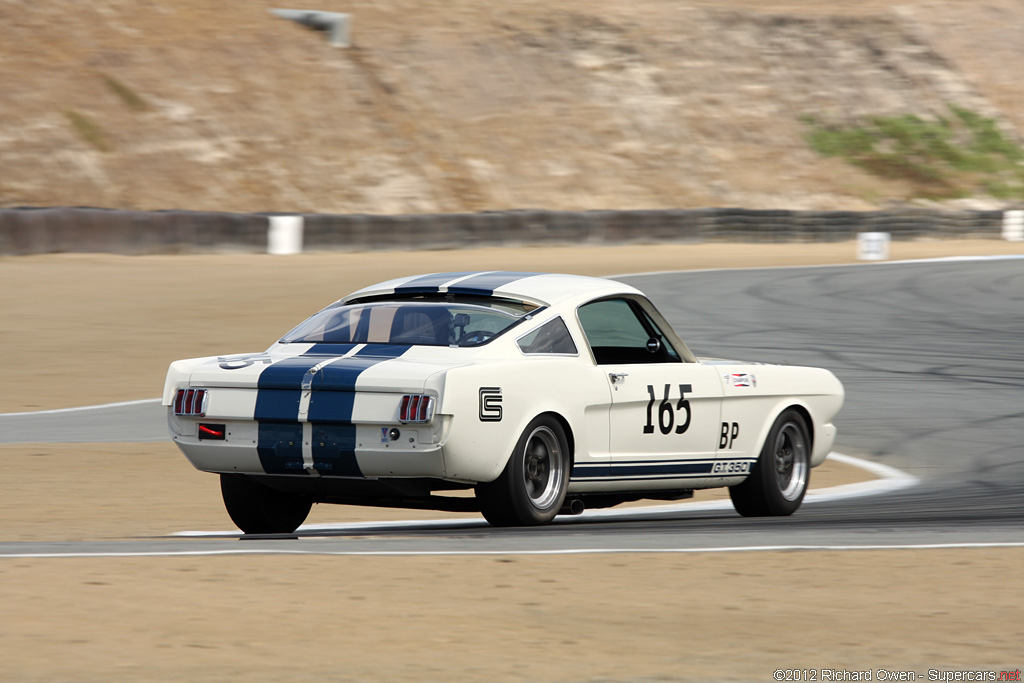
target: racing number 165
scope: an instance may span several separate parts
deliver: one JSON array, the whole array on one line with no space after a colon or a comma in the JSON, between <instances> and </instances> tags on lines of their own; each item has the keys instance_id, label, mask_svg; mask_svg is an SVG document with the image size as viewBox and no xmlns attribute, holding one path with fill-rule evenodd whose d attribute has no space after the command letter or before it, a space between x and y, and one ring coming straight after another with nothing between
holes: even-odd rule
<instances>
[{"instance_id":1,"label":"racing number 165","mask_svg":"<svg viewBox=\"0 0 1024 683\"><path fill-rule=\"evenodd\" d=\"M680 395L673 408L669 397L671 385L665 383L663 396L657 409L657 415L658 427L663 435L668 435L674 430L676 434L683 434L688 430L691 420L690 402L686 399L686 394L692 391L692 384L679 384ZM655 404L658 399L653 385L646 385L651 400L647 403L646 418L646 423L643 428L643 434L653 434L655 427L653 420L654 416ZM676 415L681 412L686 414L678 420ZM678 425L674 424L678 421Z\"/></svg>"}]
</instances>

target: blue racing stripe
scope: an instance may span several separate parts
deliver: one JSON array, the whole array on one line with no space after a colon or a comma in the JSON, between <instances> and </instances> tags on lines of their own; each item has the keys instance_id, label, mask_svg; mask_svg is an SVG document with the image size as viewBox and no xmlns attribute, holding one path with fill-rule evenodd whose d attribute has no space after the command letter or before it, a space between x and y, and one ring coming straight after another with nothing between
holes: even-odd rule
<instances>
[{"instance_id":1,"label":"blue racing stripe","mask_svg":"<svg viewBox=\"0 0 1024 683\"><path fill-rule=\"evenodd\" d=\"M283 359L264 369L257 381L258 391L254 419L261 421L294 422L298 420L298 412L302 381L312 367L323 361L324 359L302 355Z\"/></svg>"},{"instance_id":2,"label":"blue racing stripe","mask_svg":"<svg viewBox=\"0 0 1024 683\"><path fill-rule=\"evenodd\" d=\"M323 360L313 357L298 356L281 360L264 369L257 381L258 390L254 418L258 423L258 436L257 451L264 471L270 474L287 474L304 475L308 474L303 467L302 444L302 425L297 421L302 381L311 368Z\"/></svg>"},{"instance_id":3,"label":"blue racing stripe","mask_svg":"<svg viewBox=\"0 0 1024 683\"><path fill-rule=\"evenodd\" d=\"M367 369L383 361L399 357L401 353L388 356L380 355L369 357L357 357L358 355L337 360L324 366L312 380L312 388L315 396L318 391L335 391L354 392L358 376ZM402 353L410 347L402 347Z\"/></svg>"},{"instance_id":4,"label":"blue racing stripe","mask_svg":"<svg viewBox=\"0 0 1024 683\"><path fill-rule=\"evenodd\" d=\"M308 474L303 467L302 444L302 425L297 422L290 423L266 422L259 422L259 440L257 450L261 465L267 474L283 474L304 475Z\"/></svg>"},{"instance_id":5,"label":"blue racing stripe","mask_svg":"<svg viewBox=\"0 0 1024 683\"><path fill-rule=\"evenodd\" d=\"M579 479L609 477L617 478L650 475L690 475L711 474L713 462L649 461L651 462L625 463L611 463L609 467L574 467L570 476Z\"/></svg>"},{"instance_id":6,"label":"blue racing stripe","mask_svg":"<svg viewBox=\"0 0 1024 683\"><path fill-rule=\"evenodd\" d=\"M356 357L366 357L388 359L398 358L412 347L408 344L367 344L353 355Z\"/></svg>"},{"instance_id":7,"label":"blue racing stripe","mask_svg":"<svg viewBox=\"0 0 1024 683\"><path fill-rule=\"evenodd\" d=\"M306 420L313 424L312 452L314 468L324 476L362 476L355 457L356 429L352 422L358 377L366 370L384 361L399 357L409 349L409 345L368 345L352 356L328 360L324 356L352 351L353 344L318 344L301 356L284 359L266 368L259 377L255 417L259 424L258 451L263 469L270 474L309 474L303 467L302 443L302 424L297 421L303 382L314 367L327 361L310 380L312 391Z\"/></svg>"},{"instance_id":8,"label":"blue racing stripe","mask_svg":"<svg viewBox=\"0 0 1024 683\"><path fill-rule=\"evenodd\" d=\"M489 296L493 294L494 290L521 279L538 275L538 273L528 272L499 271L491 273L483 273L463 280L446 290L452 293Z\"/></svg>"},{"instance_id":9,"label":"blue racing stripe","mask_svg":"<svg viewBox=\"0 0 1024 683\"><path fill-rule=\"evenodd\" d=\"M254 419L260 422L266 421L287 422L297 422L300 397L301 393L299 389L292 390L280 389L259 389L254 414Z\"/></svg>"},{"instance_id":10,"label":"blue racing stripe","mask_svg":"<svg viewBox=\"0 0 1024 683\"><path fill-rule=\"evenodd\" d=\"M352 425L330 425L318 424L313 427L313 442L312 446L314 465L317 471L324 476L357 477L363 476L358 464L355 453L356 441L356 427Z\"/></svg>"},{"instance_id":11,"label":"blue racing stripe","mask_svg":"<svg viewBox=\"0 0 1024 683\"><path fill-rule=\"evenodd\" d=\"M305 356L314 355L342 356L348 353L358 345L354 343L317 343L301 355Z\"/></svg>"},{"instance_id":12,"label":"blue racing stripe","mask_svg":"<svg viewBox=\"0 0 1024 683\"><path fill-rule=\"evenodd\" d=\"M464 272L458 272L438 273L421 276L413 279L400 286L395 288L395 294L435 293L439 291L440 287L453 280L480 272L481 271L466 271Z\"/></svg>"},{"instance_id":13,"label":"blue racing stripe","mask_svg":"<svg viewBox=\"0 0 1024 683\"><path fill-rule=\"evenodd\" d=\"M301 388L302 381L307 372L314 366L323 361L323 359L305 356L298 356L283 359L265 368L259 377L257 386L259 390L270 389L297 390Z\"/></svg>"},{"instance_id":14,"label":"blue racing stripe","mask_svg":"<svg viewBox=\"0 0 1024 683\"><path fill-rule=\"evenodd\" d=\"M355 395L355 391L317 391L312 393L307 420L313 423L336 423L351 424Z\"/></svg>"},{"instance_id":15,"label":"blue racing stripe","mask_svg":"<svg viewBox=\"0 0 1024 683\"><path fill-rule=\"evenodd\" d=\"M312 455L315 469L324 476L362 477L355 454L356 442L356 427L352 422L358 377L366 370L382 362L399 357L409 349L409 345L368 345L354 355L331 363L323 367L313 381L313 389L308 420L313 423Z\"/></svg>"}]
</instances>

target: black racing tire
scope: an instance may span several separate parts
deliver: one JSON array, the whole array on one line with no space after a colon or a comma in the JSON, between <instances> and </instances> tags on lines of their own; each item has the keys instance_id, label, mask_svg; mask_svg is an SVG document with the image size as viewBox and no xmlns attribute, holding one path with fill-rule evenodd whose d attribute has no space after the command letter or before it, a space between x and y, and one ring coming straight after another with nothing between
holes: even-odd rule
<instances>
[{"instance_id":1,"label":"black racing tire","mask_svg":"<svg viewBox=\"0 0 1024 683\"><path fill-rule=\"evenodd\" d=\"M485 519L493 526L535 526L550 523L559 512L565 500L572 460L564 430L560 422L550 415L543 415L534 419L527 427L518 441L508 462L501 475L493 482L479 484L476 488L476 496Z\"/></svg>"},{"instance_id":2,"label":"black racing tire","mask_svg":"<svg viewBox=\"0 0 1024 683\"><path fill-rule=\"evenodd\" d=\"M746 517L791 515L799 508L809 485L811 465L810 461L812 445L805 419L798 410L788 409L778 417L769 432L758 460L748 478L738 485L728 488L735 511Z\"/></svg>"},{"instance_id":3,"label":"black racing tire","mask_svg":"<svg viewBox=\"0 0 1024 683\"><path fill-rule=\"evenodd\" d=\"M305 520L309 513L312 503L307 497L299 495L280 492L253 481L244 475L228 474L221 474L221 490L225 506L232 521L246 534L284 534L294 532Z\"/></svg>"}]
</instances>

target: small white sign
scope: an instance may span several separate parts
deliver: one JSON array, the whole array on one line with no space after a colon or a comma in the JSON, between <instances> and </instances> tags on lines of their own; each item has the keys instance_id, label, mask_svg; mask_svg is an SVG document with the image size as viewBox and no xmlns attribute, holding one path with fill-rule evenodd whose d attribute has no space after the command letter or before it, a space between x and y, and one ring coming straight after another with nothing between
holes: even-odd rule
<instances>
[{"instance_id":1,"label":"small white sign","mask_svg":"<svg viewBox=\"0 0 1024 683\"><path fill-rule=\"evenodd\" d=\"M276 255L288 255L301 253L303 246L303 240L304 220L302 216L270 216L268 234L268 253Z\"/></svg>"},{"instance_id":2,"label":"small white sign","mask_svg":"<svg viewBox=\"0 0 1024 683\"><path fill-rule=\"evenodd\" d=\"M1024 210L1009 210L1004 212L1004 218L1002 235L1005 240L1010 241L1024 241Z\"/></svg>"},{"instance_id":3,"label":"small white sign","mask_svg":"<svg viewBox=\"0 0 1024 683\"><path fill-rule=\"evenodd\" d=\"M858 260L886 260L889 258L891 237L890 233L882 232L867 232L858 234Z\"/></svg>"}]
</instances>

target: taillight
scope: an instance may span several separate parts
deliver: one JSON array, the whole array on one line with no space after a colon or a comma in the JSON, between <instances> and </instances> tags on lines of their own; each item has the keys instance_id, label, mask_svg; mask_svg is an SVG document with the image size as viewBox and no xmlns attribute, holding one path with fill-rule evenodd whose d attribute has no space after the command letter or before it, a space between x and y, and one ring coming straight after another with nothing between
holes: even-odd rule
<instances>
[{"instance_id":1,"label":"taillight","mask_svg":"<svg viewBox=\"0 0 1024 683\"><path fill-rule=\"evenodd\" d=\"M174 411L175 415L183 416L204 417L206 413L208 395L208 391L204 389L178 389L174 403Z\"/></svg>"},{"instance_id":2,"label":"taillight","mask_svg":"<svg viewBox=\"0 0 1024 683\"><path fill-rule=\"evenodd\" d=\"M432 418L434 403L434 399L426 395L404 395L401 402L399 414L399 420L403 423L423 423L428 422Z\"/></svg>"}]
</instances>

